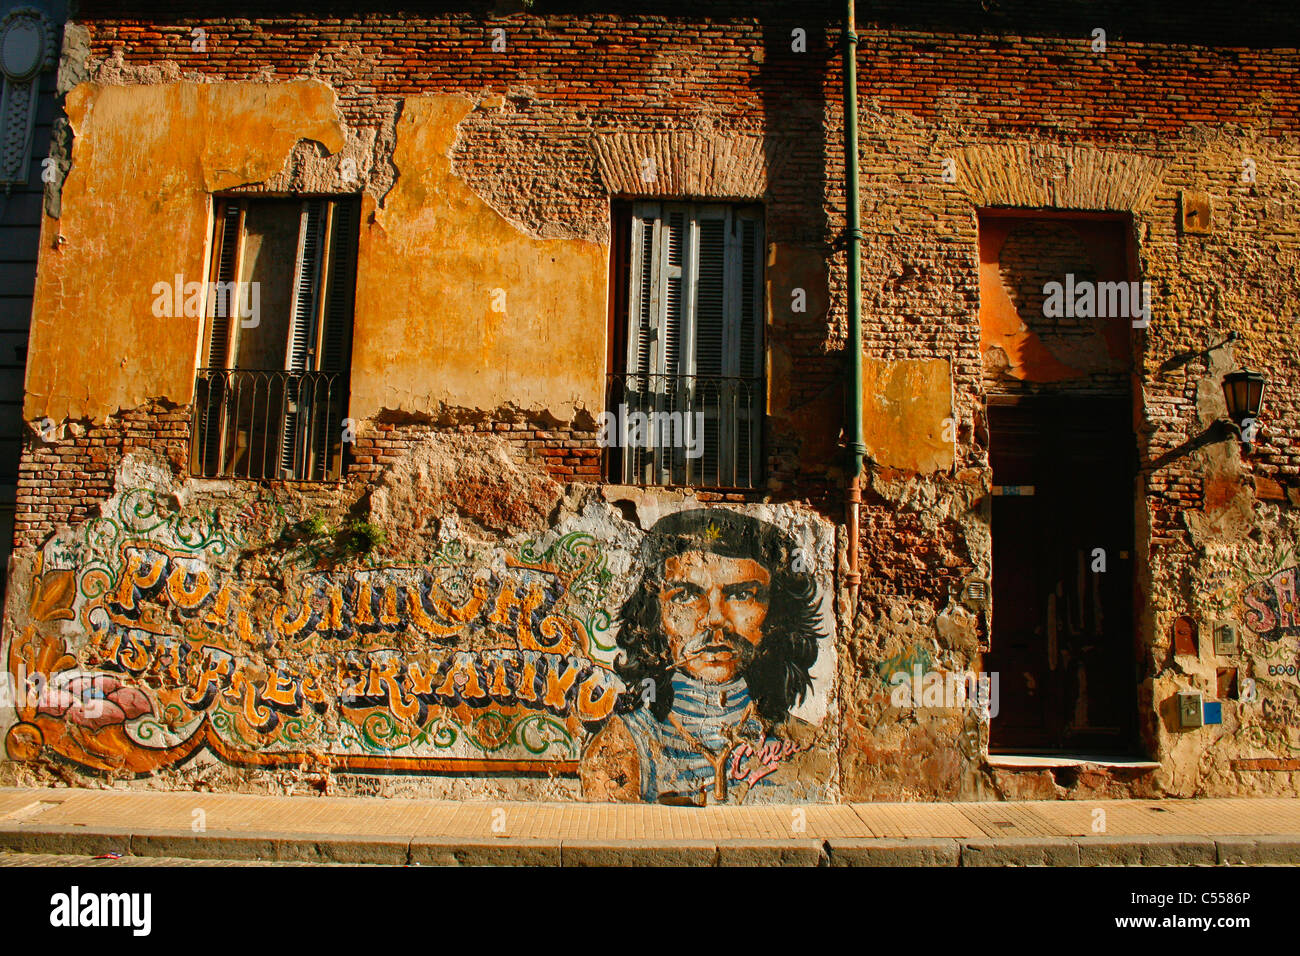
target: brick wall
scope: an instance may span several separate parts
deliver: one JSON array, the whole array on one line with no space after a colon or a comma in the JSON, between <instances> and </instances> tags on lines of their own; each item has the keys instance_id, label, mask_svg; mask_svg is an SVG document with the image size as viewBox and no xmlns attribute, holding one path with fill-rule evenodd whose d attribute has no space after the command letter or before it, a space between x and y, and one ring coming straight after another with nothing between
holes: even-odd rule
<instances>
[{"instance_id":1,"label":"brick wall","mask_svg":"<svg viewBox=\"0 0 1300 956\"><path fill-rule=\"evenodd\" d=\"M1140 580L1145 692L1168 669L1163 644L1170 616L1194 605L1207 533L1188 521L1206 507L1205 482L1229 470L1242 488L1258 477L1285 484L1300 473L1300 408L1294 387L1300 343L1290 292L1299 278L1300 110L1292 25L1223 12L1186 24L1159 16L1151 4L1068 4L1052 14L1019 2L982 14L966 3L907 3L862 11L860 67L865 349L881 360L942 358L951 362L960 447L954 472L921 477L871 471L862 521L862 597L846 640L852 680L844 704L849 736L863 746L845 790L851 797L915 797L980 792L960 760L927 763L914 734L886 715L873 677L875 661L933 633L933 622L967 574L989 563L972 529L987 462L984 367L980 344L978 209L991 205L1131 213L1141 277L1156 285L1152 327L1135 341L1137 450L1149 469L1143 518L1149 568ZM431 92L502 98L503 110L467 117L453 152L454 168L497 210L538 237L607 239L610 209L591 135L624 132L762 133L781 161L765 192L768 241L826 260L826 306L795 315L781 305L790 290L774 283L767 350L789 360L779 371L790 415L766 424L769 489L725 499L805 501L836 523L842 520L842 471L837 440L810 432L835 429L846 329L838 4L718 3L711 19L674 15L667 5L538 2L530 15L494 16L484 3L409 14L292 13L280 5L245 5L246 17L214 16L202 5L84 3L76 19L89 33L89 78L109 83L320 78L335 88L347 124L384 131L405 96ZM59 523L83 520L108 493L113 464L126 448L146 443L179 463L185 460L187 410L145 407L51 444L29 441L20 478L18 545L32 549ZM394 411L362 428L336 508L350 506L377 475L429 430L492 432L559 481L595 482L602 471L594 433L554 422L413 424ZM1172 355L1216 342L1229 327L1244 333L1234 357L1271 375L1267 427L1256 456L1241 465L1177 451L1205 428L1218 366L1196 363L1173 375L1159 370ZM1185 235L1177 226L1180 191L1207 190L1216 200L1215 227L1204 238ZM1172 749L1149 706L1146 745L1156 755ZM1209 783L1174 781L1173 789L1248 786L1221 775ZM790 50L794 29L807 30L807 53ZM887 759L904 768L884 783L876 770ZM1240 180L1246 156L1258 165L1258 182ZM1091 49L1094 27L1107 30L1106 52ZM505 29L506 51L492 50L493 28ZM205 50L190 45L195 27L205 30ZM947 159L956 160L956 182L941 175Z\"/></svg>"}]
</instances>

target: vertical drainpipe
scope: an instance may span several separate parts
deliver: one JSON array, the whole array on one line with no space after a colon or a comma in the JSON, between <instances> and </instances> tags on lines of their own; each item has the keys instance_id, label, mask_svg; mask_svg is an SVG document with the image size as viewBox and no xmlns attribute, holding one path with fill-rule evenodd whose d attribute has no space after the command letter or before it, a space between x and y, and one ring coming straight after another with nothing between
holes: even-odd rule
<instances>
[{"instance_id":1,"label":"vertical drainpipe","mask_svg":"<svg viewBox=\"0 0 1300 956\"><path fill-rule=\"evenodd\" d=\"M866 451L863 433L863 354L861 319L861 246L862 234L860 224L856 53L858 40L855 21L855 0L846 0L846 17L844 37L844 139L847 206L848 308L848 334L847 349L849 356L847 411L850 419L850 437L847 450L849 457L849 484L847 497L848 571L847 578L854 610L860 578L858 555L861 478Z\"/></svg>"}]
</instances>

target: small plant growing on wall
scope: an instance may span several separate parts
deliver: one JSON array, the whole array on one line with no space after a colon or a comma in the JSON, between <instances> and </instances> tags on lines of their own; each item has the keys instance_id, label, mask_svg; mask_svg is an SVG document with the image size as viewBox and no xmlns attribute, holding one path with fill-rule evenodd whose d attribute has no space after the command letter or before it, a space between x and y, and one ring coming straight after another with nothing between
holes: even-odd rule
<instances>
[{"instance_id":1,"label":"small plant growing on wall","mask_svg":"<svg viewBox=\"0 0 1300 956\"><path fill-rule=\"evenodd\" d=\"M308 564L315 565L323 561L333 562L351 557L372 555L375 550L387 543L387 533L374 523L351 517L338 526L331 525L324 515L319 512L285 527L280 536L280 544L290 547L288 558L296 554Z\"/></svg>"},{"instance_id":2,"label":"small plant growing on wall","mask_svg":"<svg viewBox=\"0 0 1300 956\"><path fill-rule=\"evenodd\" d=\"M342 546L346 553L361 554L368 554L387 542L387 535L383 530L371 522L353 519L348 522L342 534Z\"/></svg>"},{"instance_id":3,"label":"small plant growing on wall","mask_svg":"<svg viewBox=\"0 0 1300 956\"><path fill-rule=\"evenodd\" d=\"M310 539L328 536L333 533L322 513L317 513L298 523L298 529L302 535Z\"/></svg>"}]
</instances>

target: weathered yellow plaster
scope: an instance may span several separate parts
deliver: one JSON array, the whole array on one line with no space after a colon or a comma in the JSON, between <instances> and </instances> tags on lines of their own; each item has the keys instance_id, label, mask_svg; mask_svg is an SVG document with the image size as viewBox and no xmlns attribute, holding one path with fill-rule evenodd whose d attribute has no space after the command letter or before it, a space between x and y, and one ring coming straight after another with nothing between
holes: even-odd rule
<instances>
[{"instance_id":1,"label":"weathered yellow plaster","mask_svg":"<svg viewBox=\"0 0 1300 956\"><path fill-rule=\"evenodd\" d=\"M342 148L346 137L331 88L315 80L273 84L240 83L115 86L81 84L67 96L66 109L74 134L73 164L63 186L61 219L45 218L33 310L24 414L27 419L102 418L155 397L185 404L192 400L199 319L183 316L155 316L153 287L156 282L203 282L210 221L210 192L264 180L279 172L299 139L316 140L332 153Z\"/></svg>"},{"instance_id":2,"label":"weathered yellow plaster","mask_svg":"<svg viewBox=\"0 0 1300 956\"><path fill-rule=\"evenodd\" d=\"M450 156L458 125L474 104L462 97L427 96L406 99L398 126L394 160L399 175L381 210L368 201L364 207L359 259L350 408L353 417L368 418L383 408L433 412L439 405L490 410L506 404L548 411L567 420L578 407L602 408L606 342L608 247L583 240L535 240L500 216L452 172Z\"/></svg>"},{"instance_id":3,"label":"weathered yellow plaster","mask_svg":"<svg viewBox=\"0 0 1300 956\"><path fill-rule=\"evenodd\" d=\"M880 465L922 473L952 468L954 443L951 437L944 441L944 420L952 417L950 364L944 359L887 361L864 356L863 377L863 396L864 442L871 460Z\"/></svg>"}]
</instances>

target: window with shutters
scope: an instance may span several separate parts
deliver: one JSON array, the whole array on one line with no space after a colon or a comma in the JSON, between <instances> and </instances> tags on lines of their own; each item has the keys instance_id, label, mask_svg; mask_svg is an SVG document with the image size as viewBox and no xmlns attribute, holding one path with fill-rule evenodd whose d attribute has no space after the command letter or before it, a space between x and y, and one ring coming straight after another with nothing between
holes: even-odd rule
<instances>
[{"instance_id":1,"label":"window with shutters","mask_svg":"<svg viewBox=\"0 0 1300 956\"><path fill-rule=\"evenodd\" d=\"M609 479L630 484L749 488L759 484L764 401L763 374L763 216L761 206L638 202L616 212L617 253L625 269L614 294L618 318L606 415Z\"/></svg>"},{"instance_id":2,"label":"window with shutters","mask_svg":"<svg viewBox=\"0 0 1300 956\"><path fill-rule=\"evenodd\" d=\"M197 374L191 468L196 476L258 479L331 480L341 476L344 420L347 414L351 338L360 206L355 198L270 199L237 197L217 200L201 364Z\"/></svg>"}]
</instances>

